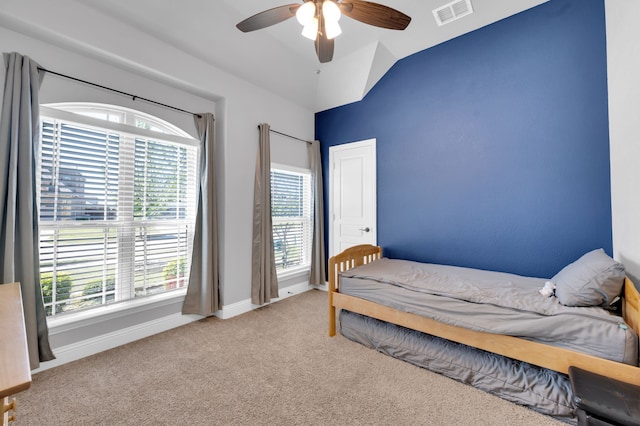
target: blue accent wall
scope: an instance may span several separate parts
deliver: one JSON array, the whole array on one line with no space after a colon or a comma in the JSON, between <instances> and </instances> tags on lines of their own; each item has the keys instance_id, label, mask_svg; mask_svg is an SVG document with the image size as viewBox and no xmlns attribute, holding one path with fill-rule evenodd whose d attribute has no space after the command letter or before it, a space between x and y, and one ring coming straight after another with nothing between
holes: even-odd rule
<instances>
[{"instance_id":1,"label":"blue accent wall","mask_svg":"<svg viewBox=\"0 0 640 426\"><path fill-rule=\"evenodd\" d=\"M377 189L378 242L389 257L504 271L530 276L550 277L587 251L601 247L612 254L611 208L604 1L600 0L554 0L406 58L396 63L362 101L316 114L316 136L322 143L325 179L328 186L329 146L373 138L377 138Z\"/></svg>"}]
</instances>

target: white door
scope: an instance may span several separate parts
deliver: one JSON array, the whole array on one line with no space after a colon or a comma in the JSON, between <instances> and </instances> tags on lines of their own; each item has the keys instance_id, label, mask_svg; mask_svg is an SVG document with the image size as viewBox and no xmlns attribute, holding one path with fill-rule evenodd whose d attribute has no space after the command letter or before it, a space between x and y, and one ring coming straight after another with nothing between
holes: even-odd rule
<instances>
[{"instance_id":1,"label":"white door","mask_svg":"<svg viewBox=\"0 0 640 426\"><path fill-rule=\"evenodd\" d=\"M362 141L330 147L329 151L330 163L330 204L329 208L330 218L330 257L350 247L361 244L377 244L376 215L376 139L370 139Z\"/></svg>"}]
</instances>

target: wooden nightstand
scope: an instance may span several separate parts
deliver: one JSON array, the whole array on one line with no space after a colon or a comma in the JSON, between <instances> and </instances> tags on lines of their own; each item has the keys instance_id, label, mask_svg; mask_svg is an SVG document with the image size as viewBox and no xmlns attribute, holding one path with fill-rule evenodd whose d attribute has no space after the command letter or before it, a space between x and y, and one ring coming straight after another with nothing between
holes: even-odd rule
<instances>
[{"instance_id":1,"label":"wooden nightstand","mask_svg":"<svg viewBox=\"0 0 640 426\"><path fill-rule=\"evenodd\" d=\"M15 399L8 401L10 396L27 389L31 383L31 372L29 362L23 309L20 285L18 282L9 284L0 284L0 401L2 401L2 424L5 425L10 421L14 420Z\"/></svg>"}]
</instances>

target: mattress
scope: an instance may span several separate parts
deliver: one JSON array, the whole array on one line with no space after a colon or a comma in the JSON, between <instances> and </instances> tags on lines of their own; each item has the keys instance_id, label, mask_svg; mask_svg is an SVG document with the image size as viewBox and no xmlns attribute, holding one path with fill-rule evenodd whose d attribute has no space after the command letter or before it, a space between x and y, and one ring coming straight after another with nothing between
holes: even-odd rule
<instances>
[{"instance_id":1,"label":"mattress","mask_svg":"<svg viewBox=\"0 0 640 426\"><path fill-rule=\"evenodd\" d=\"M525 277L514 274L385 258L341 273L340 280L340 292L436 320L440 322L474 330L514 336L633 365L638 365L638 337L632 329L625 324L622 318L600 307L567 307L559 303L555 297L544 297L539 292L546 280L542 278Z\"/></svg>"},{"instance_id":2,"label":"mattress","mask_svg":"<svg viewBox=\"0 0 640 426\"><path fill-rule=\"evenodd\" d=\"M429 335L347 311L341 310L340 315L340 333L347 338L379 352L402 360L467 384L504 399L558 419L566 423L575 424L575 405L573 401L573 392L568 376L546 369Z\"/></svg>"}]
</instances>

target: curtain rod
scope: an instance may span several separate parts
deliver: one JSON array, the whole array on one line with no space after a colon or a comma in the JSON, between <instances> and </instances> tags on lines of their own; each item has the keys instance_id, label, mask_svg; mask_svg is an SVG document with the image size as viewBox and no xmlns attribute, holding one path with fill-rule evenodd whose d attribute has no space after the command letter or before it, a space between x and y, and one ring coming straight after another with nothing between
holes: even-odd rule
<instances>
[{"instance_id":1,"label":"curtain rod","mask_svg":"<svg viewBox=\"0 0 640 426\"><path fill-rule=\"evenodd\" d=\"M314 142L310 141L293 136L287 134L271 129L269 129L269 131L286 137L303 142L309 143L313 143ZM259 125L258 128L259 130Z\"/></svg>"},{"instance_id":2,"label":"curtain rod","mask_svg":"<svg viewBox=\"0 0 640 426\"><path fill-rule=\"evenodd\" d=\"M54 75L58 76L93 86L127 96L132 98L133 101L140 100L184 113L192 115L200 118L202 115L195 113L179 108L152 100L129 93L108 87L74 77L60 73L49 70L38 66L38 69Z\"/></svg>"}]
</instances>

